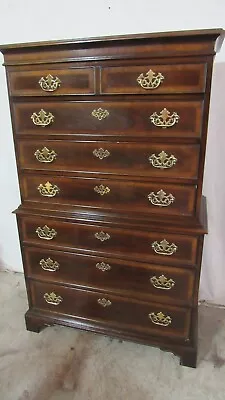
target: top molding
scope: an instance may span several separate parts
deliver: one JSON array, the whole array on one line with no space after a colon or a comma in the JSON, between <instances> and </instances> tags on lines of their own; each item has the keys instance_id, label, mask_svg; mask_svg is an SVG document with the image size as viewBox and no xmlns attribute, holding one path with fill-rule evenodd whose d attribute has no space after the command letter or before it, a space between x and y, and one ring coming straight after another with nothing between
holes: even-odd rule
<instances>
[{"instance_id":1,"label":"top molding","mask_svg":"<svg viewBox=\"0 0 225 400\"><path fill-rule=\"evenodd\" d=\"M207 29L205 30L192 30L154 33L123 35L94 37L65 40L46 41L0 45L0 51L5 55L5 65L40 64L56 62L84 61L89 60L93 61L97 60L125 58L141 58L156 57L158 58L167 56L174 57L193 55L193 56L212 55L216 53L220 48L225 35L225 30L221 29ZM137 44L140 49L137 51ZM184 44L188 46L181 46Z\"/></svg>"}]
</instances>

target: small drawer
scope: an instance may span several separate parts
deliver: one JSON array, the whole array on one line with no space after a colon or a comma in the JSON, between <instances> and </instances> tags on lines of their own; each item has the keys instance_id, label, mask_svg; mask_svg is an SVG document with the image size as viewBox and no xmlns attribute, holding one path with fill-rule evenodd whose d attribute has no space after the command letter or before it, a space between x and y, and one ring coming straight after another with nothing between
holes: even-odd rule
<instances>
[{"instance_id":1,"label":"small drawer","mask_svg":"<svg viewBox=\"0 0 225 400\"><path fill-rule=\"evenodd\" d=\"M114 207L117 212L139 212L144 214L149 213L165 215L189 216L194 215L195 207L196 188L192 185L174 185L163 183L142 183L129 181L115 180L102 180L91 178L70 178L41 175L35 176L29 174L21 177L22 187L22 197L24 201L31 201L52 204L62 204L85 208L92 208L104 210L110 210Z\"/></svg>"},{"instance_id":2,"label":"small drawer","mask_svg":"<svg viewBox=\"0 0 225 400\"><path fill-rule=\"evenodd\" d=\"M135 298L139 298L171 304L191 305L193 300L193 295L195 276L195 272L189 269L172 267L161 265L147 264L139 262L128 261L85 255L50 250L43 248L24 247L25 271L29 277L52 282L74 285L80 287L93 288L108 292L113 292Z\"/></svg>"},{"instance_id":3,"label":"small drawer","mask_svg":"<svg viewBox=\"0 0 225 400\"><path fill-rule=\"evenodd\" d=\"M188 309L154 303L141 302L101 292L95 292L71 288L52 284L30 281L33 308L71 316L77 319L84 319L87 321L106 323L108 327L119 327L132 330L159 336L176 337L186 341L189 337L191 310Z\"/></svg>"},{"instance_id":4,"label":"small drawer","mask_svg":"<svg viewBox=\"0 0 225 400\"><path fill-rule=\"evenodd\" d=\"M43 101L28 103L13 103L16 134L45 135L66 135L79 134L101 136L111 136L120 137L124 136L137 137L164 137L195 138L201 136L202 116L202 101L188 101L184 100L176 101L170 101L163 99L158 101L102 102L72 102L68 101L60 102L47 102Z\"/></svg>"},{"instance_id":5,"label":"small drawer","mask_svg":"<svg viewBox=\"0 0 225 400\"><path fill-rule=\"evenodd\" d=\"M19 218L21 221L21 226L22 242L29 244L33 244L66 250L67 249L74 251L81 250L93 254L123 258L131 260L155 262L161 264L173 264L196 265L198 238L197 236L174 234L164 232L162 223L162 232L156 232L152 231L148 232L131 229L115 228L94 224L81 224L45 217L23 217Z\"/></svg>"},{"instance_id":6,"label":"small drawer","mask_svg":"<svg viewBox=\"0 0 225 400\"><path fill-rule=\"evenodd\" d=\"M95 94L95 72L94 68L74 68L72 67L68 69L57 69L49 67L49 69L22 71L24 70L9 72L9 91L12 96L49 96L72 95L88 95Z\"/></svg>"},{"instance_id":7,"label":"small drawer","mask_svg":"<svg viewBox=\"0 0 225 400\"><path fill-rule=\"evenodd\" d=\"M171 93L201 93L205 91L206 75L206 64L202 63L200 64L186 64L156 65L152 64L133 66L119 66L105 67L101 68L101 93L106 94L141 94L152 95L160 93L170 94Z\"/></svg>"},{"instance_id":8,"label":"small drawer","mask_svg":"<svg viewBox=\"0 0 225 400\"><path fill-rule=\"evenodd\" d=\"M120 142L116 143L110 142L80 142L57 140L18 140L19 152L19 160L20 168L25 169L49 171L91 172L113 175L154 177L157 178L198 179L199 144L158 144L146 142L144 143L134 143Z\"/></svg>"}]
</instances>

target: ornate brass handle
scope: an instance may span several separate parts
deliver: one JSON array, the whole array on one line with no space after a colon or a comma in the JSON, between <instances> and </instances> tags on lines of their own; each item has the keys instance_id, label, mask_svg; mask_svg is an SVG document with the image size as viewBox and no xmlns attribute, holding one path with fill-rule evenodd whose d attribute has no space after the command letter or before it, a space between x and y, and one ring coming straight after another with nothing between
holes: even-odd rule
<instances>
[{"instance_id":1,"label":"ornate brass handle","mask_svg":"<svg viewBox=\"0 0 225 400\"><path fill-rule=\"evenodd\" d=\"M96 266L96 268L102 271L103 272L111 270L111 266L110 265L103 262L99 263L97 263Z\"/></svg>"},{"instance_id":2,"label":"ornate brass handle","mask_svg":"<svg viewBox=\"0 0 225 400\"><path fill-rule=\"evenodd\" d=\"M173 288L175 284L175 281L173 279L169 279L167 278L163 275L162 275L158 277L154 276L150 278L150 281L152 284L156 289L169 290Z\"/></svg>"},{"instance_id":3,"label":"ornate brass handle","mask_svg":"<svg viewBox=\"0 0 225 400\"><path fill-rule=\"evenodd\" d=\"M157 73L154 72L150 69L145 75L142 73L138 76L137 81L142 88L147 89L154 89L158 88L161 83L164 79L164 76L160 73L161 72Z\"/></svg>"},{"instance_id":4,"label":"ornate brass handle","mask_svg":"<svg viewBox=\"0 0 225 400\"><path fill-rule=\"evenodd\" d=\"M35 151L34 155L39 162L44 163L49 163L53 162L56 158L57 157L57 153L53 150L49 150L47 147L43 147L43 149L42 150L38 149Z\"/></svg>"},{"instance_id":5,"label":"ornate brass handle","mask_svg":"<svg viewBox=\"0 0 225 400\"><path fill-rule=\"evenodd\" d=\"M110 192L110 188L107 186L105 186L101 184L102 185L96 186L94 187L94 191L102 196L109 193Z\"/></svg>"},{"instance_id":6,"label":"ornate brass handle","mask_svg":"<svg viewBox=\"0 0 225 400\"><path fill-rule=\"evenodd\" d=\"M101 109L103 108L99 108L96 110L95 108L92 112L91 115L101 121L103 119L107 118L109 115L109 111L107 110Z\"/></svg>"},{"instance_id":7,"label":"ornate brass handle","mask_svg":"<svg viewBox=\"0 0 225 400\"><path fill-rule=\"evenodd\" d=\"M60 304L63 300L64 299L60 296L58 296L53 292L49 293L45 293L43 297L44 297L45 301L49 304L55 305L56 306Z\"/></svg>"},{"instance_id":8,"label":"ornate brass handle","mask_svg":"<svg viewBox=\"0 0 225 400\"><path fill-rule=\"evenodd\" d=\"M39 238L42 239L47 240L51 240L56 237L57 233L55 229L51 229L46 224L43 228L39 227L36 229L36 232Z\"/></svg>"},{"instance_id":9,"label":"ornate brass handle","mask_svg":"<svg viewBox=\"0 0 225 400\"><path fill-rule=\"evenodd\" d=\"M95 234L95 238L96 238L102 242L106 240L109 240L110 239L110 235L109 234L102 231L100 232L96 232Z\"/></svg>"},{"instance_id":10,"label":"ornate brass handle","mask_svg":"<svg viewBox=\"0 0 225 400\"><path fill-rule=\"evenodd\" d=\"M42 196L49 197L53 197L57 195L55 194L58 194L60 190L58 186L56 185L52 185L49 181L44 184L45 185L41 184L37 187L37 189Z\"/></svg>"},{"instance_id":11,"label":"ornate brass handle","mask_svg":"<svg viewBox=\"0 0 225 400\"><path fill-rule=\"evenodd\" d=\"M39 263L42 269L46 271L54 272L58 270L59 270L60 265L57 261L53 261L51 258L47 258L45 261L45 259L41 259Z\"/></svg>"},{"instance_id":12,"label":"ornate brass handle","mask_svg":"<svg viewBox=\"0 0 225 400\"><path fill-rule=\"evenodd\" d=\"M110 152L107 150L102 149L104 148L100 148L98 149L94 149L93 154L93 155L101 160L110 156Z\"/></svg>"},{"instance_id":13,"label":"ornate brass handle","mask_svg":"<svg viewBox=\"0 0 225 400\"><path fill-rule=\"evenodd\" d=\"M170 157L166 152L162 151L157 156L154 154L152 154L149 158L149 160L153 167L163 169L171 168L172 167L176 164L177 160L177 158L173 155L171 153Z\"/></svg>"},{"instance_id":14,"label":"ornate brass handle","mask_svg":"<svg viewBox=\"0 0 225 400\"><path fill-rule=\"evenodd\" d=\"M172 114L165 108L158 114L155 112L149 117L152 123L157 127L163 128L167 128L171 127L177 123L178 123L180 117L179 116L176 112L173 112Z\"/></svg>"},{"instance_id":15,"label":"ornate brass handle","mask_svg":"<svg viewBox=\"0 0 225 400\"><path fill-rule=\"evenodd\" d=\"M100 299L98 299L98 304L99 304L105 308L106 307L111 306L112 302L111 304L111 301L104 298Z\"/></svg>"},{"instance_id":16,"label":"ornate brass handle","mask_svg":"<svg viewBox=\"0 0 225 400\"><path fill-rule=\"evenodd\" d=\"M61 83L60 79L56 76L57 77L54 77L50 74L48 74L45 78L43 77L39 80L39 84L42 90L49 92L53 92L54 91L58 89L56 88L59 88Z\"/></svg>"},{"instance_id":17,"label":"ornate brass handle","mask_svg":"<svg viewBox=\"0 0 225 400\"><path fill-rule=\"evenodd\" d=\"M151 322L157 325L163 326L165 327L171 324L172 322L172 318L169 316L164 315L163 312L159 312L156 314L153 312L149 314L149 319L150 317Z\"/></svg>"},{"instance_id":18,"label":"ornate brass handle","mask_svg":"<svg viewBox=\"0 0 225 400\"><path fill-rule=\"evenodd\" d=\"M148 196L148 198L152 205L162 207L166 207L170 205L175 201L175 198L171 193L167 195L166 194L161 188L156 194L153 192L151 192Z\"/></svg>"},{"instance_id":19,"label":"ornate brass handle","mask_svg":"<svg viewBox=\"0 0 225 400\"><path fill-rule=\"evenodd\" d=\"M48 113L42 109L37 113L35 111L31 116L31 118L34 124L38 126L45 127L49 125L54 122L54 115L50 112Z\"/></svg>"},{"instance_id":20,"label":"ornate brass handle","mask_svg":"<svg viewBox=\"0 0 225 400\"><path fill-rule=\"evenodd\" d=\"M153 242L151 246L155 252L156 253L162 255L170 256L174 254L177 251L178 247L178 246L174 244L175 243L169 244L169 242L165 239L163 239L159 244L157 241Z\"/></svg>"}]
</instances>

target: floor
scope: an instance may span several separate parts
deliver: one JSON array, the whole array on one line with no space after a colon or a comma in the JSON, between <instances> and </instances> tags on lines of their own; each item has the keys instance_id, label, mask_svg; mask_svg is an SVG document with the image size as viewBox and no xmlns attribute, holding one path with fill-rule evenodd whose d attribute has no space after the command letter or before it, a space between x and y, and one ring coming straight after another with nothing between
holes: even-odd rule
<instances>
[{"instance_id":1,"label":"floor","mask_svg":"<svg viewBox=\"0 0 225 400\"><path fill-rule=\"evenodd\" d=\"M199 360L197 370L180 366L178 357L170 353L163 352L158 349L127 342L122 342L102 336L57 326L47 328L39 334L32 333L25 330L23 315L27 309L27 305L23 274L0 272L0 304L1 308L0 329L0 400L159 400L225 400L225 309L200 305L199 335Z\"/></svg>"}]
</instances>

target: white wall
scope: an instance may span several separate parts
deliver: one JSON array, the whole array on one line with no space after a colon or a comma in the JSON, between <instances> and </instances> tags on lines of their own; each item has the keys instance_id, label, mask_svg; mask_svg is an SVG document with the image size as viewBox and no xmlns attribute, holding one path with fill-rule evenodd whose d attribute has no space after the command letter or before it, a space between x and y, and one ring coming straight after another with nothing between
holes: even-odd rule
<instances>
[{"instance_id":1,"label":"white wall","mask_svg":"<svg viewBox=\"0 0 225 400\"><path fill-rule=\"evenodd\" d=\"M208 1L204 0L187 1L175 0L165 1L135 0L66 0L62 1L52 0L45 1L19 0L1 0L0 43L9 43L34 41L104 35L176 30L225 27L225 0ZM223 97L225 92L225 78L225 43L221 52L217 55L213 86L209 133L209 143L207 155L207 164L205 176L205 193L208 198L210 220L209 225L210 233L206 239L203 268L201 296L207 299L225 304L225 291L221 282L225 282L225 271L223 267L225 263L224 229L223 204L222 195L225 195L225 184L223 174L219 171L225 171L224 155L225 151L223 114L225 113L225 101ZM3 66L0 70L0 177L1 198L0 217L0 256L2 266L21 272L22 268L15 218L10 212L17 207L20 202L12 138L4 70Z\"/></svg>"}]
</instances>

